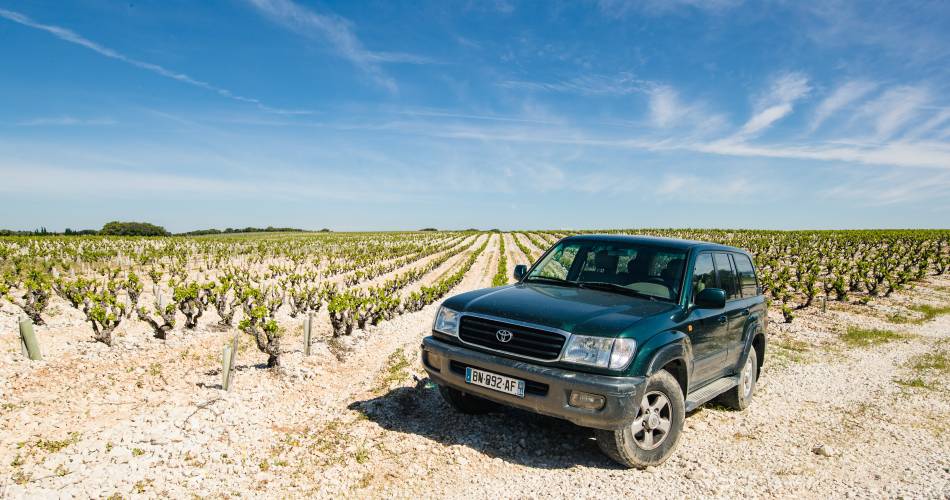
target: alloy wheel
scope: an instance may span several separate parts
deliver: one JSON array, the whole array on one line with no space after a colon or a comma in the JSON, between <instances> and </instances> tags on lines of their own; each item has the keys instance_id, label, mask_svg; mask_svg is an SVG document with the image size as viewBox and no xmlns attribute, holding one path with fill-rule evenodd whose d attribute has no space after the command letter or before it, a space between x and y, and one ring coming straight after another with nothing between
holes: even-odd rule
<instances>
[{"instance_id":1,"label":"alloy wheel","mask_svg":"<svg viewBox=\"0 0 950 500\"><path fill-rule=\"evenodd\" d=\"M636 445L643 450L653 450L660 446L668 437L672 420L672 406L666 395L658 391L653 391L646 394L642 399L637 417L632 424L632 432Z\"/></svg>"}]
</instances>

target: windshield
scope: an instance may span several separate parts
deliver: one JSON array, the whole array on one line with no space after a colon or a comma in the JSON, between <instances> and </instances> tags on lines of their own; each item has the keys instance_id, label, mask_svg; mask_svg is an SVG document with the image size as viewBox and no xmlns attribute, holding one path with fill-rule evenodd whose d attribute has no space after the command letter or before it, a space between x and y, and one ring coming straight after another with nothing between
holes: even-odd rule
<instances>
[{"instance_id":1,"label":"windshield","mask_svg":"<svg viewBox=\"0 0 950 500\"><path fill-rule=\"evenodd\" d=\"M562 281L577 286L588 284L608 284L613 286L597 286L602 290L622 292L626 290L661 300L674 301L678 299L681 287L686 255L685 251L630 242L572 241L557 244L526 277L525 281L553 283Z\"/></svg>"}]
</instances>

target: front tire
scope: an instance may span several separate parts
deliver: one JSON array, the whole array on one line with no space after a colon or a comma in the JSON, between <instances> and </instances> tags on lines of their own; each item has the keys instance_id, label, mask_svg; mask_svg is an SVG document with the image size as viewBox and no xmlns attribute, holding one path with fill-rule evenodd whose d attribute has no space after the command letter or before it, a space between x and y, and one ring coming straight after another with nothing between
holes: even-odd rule
<instances>
[{"instance_id":1,"label":"front tire","mask_svg":"<svg viewBox=\"0 0 950 500\"><path fill-rule=\"evenodd\" d=\"M752 400L757 380L758 368L758 363L756 350L752 348L749 353L745 362L739 374L739 381L736 387L731 389L717 398L717 402L730 409L739 411L743 410L749 406Z\"/></svg>"},{"instance_id":2,"label":"front tire","mask_svg":"<svg viewBox=\"0 0 950 500\"><path fill-rule=\"evenodd\" d=\"M439 390L444 400L457 411L466 414L485 414L497 408L495 403L450 387L440 385Z\"/></svg>"},{"instance_id":3,"label":"front tire","mask_svg":"<svg viewBox=\"0 0 950 500\"><path fill-rule=\"evenodd\" d=\"M615 430L596 430L596 436L599 447L608 457L627 467L642 468L659 465L666 461L676 447L682 430L685 414L684 397L680 386L674 377L667 371L661 370L649 378L634 421L621 429Z\"/></svg>"}]
</instances>

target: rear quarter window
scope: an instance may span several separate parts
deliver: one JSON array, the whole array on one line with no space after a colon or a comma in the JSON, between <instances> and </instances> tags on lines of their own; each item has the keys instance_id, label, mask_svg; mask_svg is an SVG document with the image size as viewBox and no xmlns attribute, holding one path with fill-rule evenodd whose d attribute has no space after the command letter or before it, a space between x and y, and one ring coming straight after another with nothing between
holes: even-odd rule
<instances>
[{"instance_id":1,"label":"rear quarter window","mask_svg":"<svg viewBox=\"0 0 950 500\"><path fill-rule=\"evenodd\" d=\"M737 270L741 292L744 297L751 297L758 294L757 281L754 268L748 256L741 254L733 254L735 263Z\"/></svg>"}]
</instances>

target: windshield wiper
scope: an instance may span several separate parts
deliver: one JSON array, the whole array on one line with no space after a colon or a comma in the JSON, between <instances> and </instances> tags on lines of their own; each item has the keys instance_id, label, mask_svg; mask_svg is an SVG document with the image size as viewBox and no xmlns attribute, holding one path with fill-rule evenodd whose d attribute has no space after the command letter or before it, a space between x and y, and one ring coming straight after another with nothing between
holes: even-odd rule
<instances>
[{"instance_id":1,"label":"windshield wiper","mask_svg":"<svg viewBox=\"0 0 950 500\"><path fill-rule=\"evenodd\" d=\"M533 276L525 279L526 282L542 282L555 284L563 286L575 287L579 285L575 282L570 281L561 278L544 276Z\"/></svg>"},{"instance_id":2,"label":"windshield wiper","mask_svg":"<svg viewBox=\"0 0 950 500\"><path fill-rule=\"evenodd\" d=\"M648 294L629 288L617 284L604 282L579 282L576 286L583 288L587 288L613 292L645 298L652 301L663 300L668 300L660 297Z\"/></svg>"}]
</instances>

